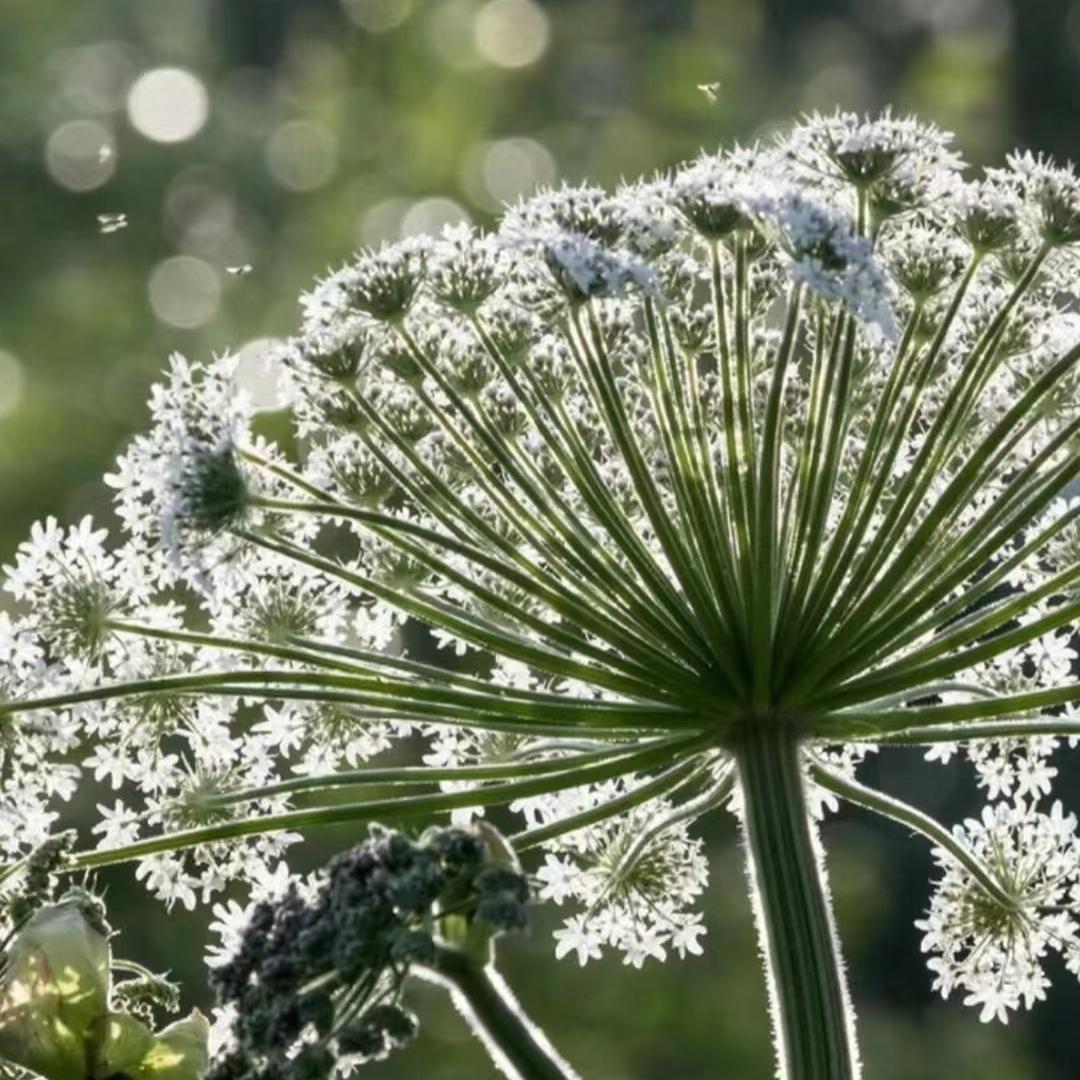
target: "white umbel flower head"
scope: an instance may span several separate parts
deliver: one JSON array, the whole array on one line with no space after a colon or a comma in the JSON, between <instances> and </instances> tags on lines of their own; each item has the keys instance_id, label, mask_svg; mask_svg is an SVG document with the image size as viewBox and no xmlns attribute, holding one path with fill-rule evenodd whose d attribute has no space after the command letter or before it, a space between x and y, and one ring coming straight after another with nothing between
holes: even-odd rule
<instances>
[{"instance_id":1,"label":"white umbel flower head","mask_svg":"<svg viewBox=\"0 0 1080 1080\"><path fill-rule=\"evenodd\" d=\"M300 327L280 350L294 431L270 445L227 357L200 364L176 358L151 398L152 430L133 441L109 478L127 539L114 551L93 524L39 526L5 573L19 613L0 627L0 744L5 784L0 844L9 851L60 822L76 776L107 790L83 869L130 857L153 894L170 904L212 903L234 881L253 887L299 837L324 825L447 815L468 822L499 806L518 823L510 840L548 900L568 906L554 950L582 961L616 950L632 965L700 951L707 870L697 819L725 807L743 827L779 1033L825 1061L819 1074L855 1076L853 1041L816 827L843 799L902 821L937 844L943 874L922 929L943 994L957 987L990 1018L1030 1005L1046 991L1045 955L1057 950L1075 967L1075 819L1054 799L1058 757L1080 733L1073 639L1080 614L1080 504L1066 495L1080 476L1080 328L1073 247L1080 242L1080 184L1071 171L1027 154L981 176L968 175L947 134L908 117L813 116L766 145L716 152L612 191L568 184L520 201L490 232L460 226L359 253L304 295ZM990 807L954 833L859 780L864 755L895 743L925 745L937 764L973 768ZM779 1015L801 993L808 1009Z\"/></svg>"},{"instance_id":2,"label":"white umbel flower head","mask_svg":"<svg viewBox=\"0 0 1080 1080\"><path fill-rule=\"evenodd\" d=\"M980 1019L1008 1021L1009 1013L1044 999L1051 980L1044 969L1049 956L1059 953L1072 973L1080 975L1080 926L1077 921L1077 889L1080 884L1080 845L1075 814L1067 814L1058 800L1045 812L1037 810L1034 801L1019 799L985 807L979 819L969 819L953 833L986 866L994 892L940 848L934 854L943 872L935 887L928 914L916 924L924 933L922 951L933 954L928 964L935 975L934 987L946 998L956 991L963 992L965 1004L980 1008Z\"/></svg>"}]
</instances>

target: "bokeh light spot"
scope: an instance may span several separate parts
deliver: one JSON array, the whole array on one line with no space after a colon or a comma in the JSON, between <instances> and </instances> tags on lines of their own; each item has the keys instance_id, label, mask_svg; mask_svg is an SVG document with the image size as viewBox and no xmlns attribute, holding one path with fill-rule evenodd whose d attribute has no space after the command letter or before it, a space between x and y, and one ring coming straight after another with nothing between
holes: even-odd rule
<instances>
[{"instance_id":1,"label":"bokeh light spot","mask_svg":"<svg viewBox=\"0 0 1080 1080\"><path fill-rule=\"evenodd\" d=\"M481 7L477 0L448 0L438 5L431 5L431 14L426 26L426 36L428 46L441 63L451 70L468 71L482 67L485 61L478 51L476 43L476 23Z\"/></svg>"},{"instance_id":2,"label":"bokeh light spot","mask_svg":"<svg viewBox=\"0 0 1080 1080\"><path fill-rule=\"evenodd\" d=\"M277 354L283 342L273 338L258 338L247 342L236 352L237 362L234 374L234 381L250 398L255 409L259 411L276 411L286 406L288 400L282 381L282 370Z\"/></svg>"},{"instance_id":3,"label":"bokeh light spot","mask_svg":"<svg viewBox=\"0 0 1080 1080\"><path fill-rule=\"evenodd\" d=\"M252 262L253 251L242 222L243 209L229 189L230 179L227 174L211 166L195 166L178 175L169 185L164 199L164 219L168 238L180 252L196 256L215 266Z\"/></svg>"},{"instance_id":4,"label":"bokeh light spot","mask_svg":"<svg viewBox=\"0 0 1080 1080\"><path fill-rule=\"evenodd\" d=\"M368 208L360 219L356 234L358 243L365 247L373 247L385 242L399 238L402 220L412 205L409 200L397 197L380 200Z\"/></svg>"},{"instance_id":5,"label":"bokeh light spot","mask_svg":"<svg viewBox=\"0 0 1080 1080\"><path fill-rule=\"evenodd\" d=\"M172 326L184 329L193 329L205 324L217 313L221 296L221 284L217 272L203 260L187 255L178 255L167 259L158 264L150 275L148 289L151 306L158 319Z\"/></svg>"},{"instance_id":6,"label":"bokeh light spot","mask_svg":"<svg viewBox=\"0 0 1080 1080\"><path fill-rule=\"evenodd\" d=\"M128 41L100 41L70 49L61 49L46 59L46 63L55 73L64 105L72 110L72 114L82 117L99 116L123 109L127 92L139 69L136 51Z\"/></svg>"},{"instance_id":7,"label":"bokeh light spot","mask_svg":"<svg viewBox=\"0 0 1080 1080\"><path fill-rule=\"evenodd\" d=\"M469 153L462 167L461 183L466 193L474 204L488 210L496 210L505 204L533 193L538 186L551 185L557 180L558 171L554 157L542 143L528 137L511 137L477 145Z\"/></svg>"},{"instance_id":8,"label":"bokeh light spot","mask_svg":"<svg viewBox=\"0 0 1080 1080\"><path fill-rule=\"evenodd\" d=\"M398 234L401 238L424 234L439 234L445 226L471 221L467 211L453 200L441 197L432 197L417 201L406 211L401 220Z\"/></svg>"},{"instance_id":9,"label":"bokeh light spot","mask_svg":"<svg viewBox=\"0 0 1080 1080\"><path fill-rule=\"evenodd\" d=\"M360 28L371 33L385 33L401 25L408 17L412 9L411 0L342 0L346 15Z\"/></svg>"},{"instance_id":10,"label":"bokeh light spot","mask_svg":"<svg viewBox=\"0 0 1080 1080\"><path fill-rule=\"evenodd\" d=\"M506 68L520 68L536 62L546 51L550 37L550 26L546 13L532 0L489 0L479 12L475 24L475 44L480 55L494 65Z\"/></svg>"},{"instance_id":11,"label":"bokeh light spot","mask_svg":"<svg viewBox=\"0 0 1080 1080\"><path fill-rule=\"evenodd\" d=\"M266 145L267 165L274 180L281 186L294 191L312 191L326 184L334 174L337 164L337 142L335 136L324 126L306 121L291 121L276 127Z\"/></svg>"},{"instance_id":12,"label":"bokeh light spot","mask_svg":"<svg viewBox=\"0 0 1080 1080\"><path fill-rule=\"evenodd\" d=\"M0 348L0 417L6 416L14 412L19 405L22 398L25 384L22 366L15 355Z\"/></svg>"},{"instance_id":13,"label":"bokeh light spot","mask_svg":"<svg viewBox=\"0 0 1080 1080\"><path fill-rule=\"evenodd\" d=\"M130 121L139 133L154 141L165 143L180 142L191 138L201 130L208 116L209 100L205 85L194 75L185 69L164 67L147 71L135 81L128 95L127 108Z\"/></svg>"},{"instance_id":14,"label":"bokeh light spot","mask_svg":"<svg viewBox=\"0 0 1080 1080\"><path fill-rule=\"evenodd\" d=\"M50 176L62 187L75 192L85 192L99 188L113 176L116 163L115 146L111 132L105 125L93 120L73 120L60 125L50 134L45 146L45 163Z\"/></svg>"}]
</instances>

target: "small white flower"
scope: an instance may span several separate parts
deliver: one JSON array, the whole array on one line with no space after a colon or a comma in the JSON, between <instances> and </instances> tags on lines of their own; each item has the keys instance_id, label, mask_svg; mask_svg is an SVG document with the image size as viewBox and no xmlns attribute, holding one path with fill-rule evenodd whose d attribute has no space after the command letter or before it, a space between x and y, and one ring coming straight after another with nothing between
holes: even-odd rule
<instances>
[{"instance_id":1,"label":"small white flower","mask_svg":"<svg viewBox=\"0 0 1080 1080\"><path fill-rule=\"evenodd\" d=\"M589 959L598 959L602 956L601 941L584 914L570 917L554 934L557 943L555 952L556 958L561 958L571 953L575 953L580 965L584 966Z\"/></svg>"},{"instance_id":2,"label":"small white flower","mask_svg":"<svg viewBox=\"0 0 1080 1080\"><path fill-rule=\"evenodd\" d=\"M100 817L100 821L92 827L92 832L101 836L97 846L104 849L117 847L134 841L139 835L139 816L136 812L119 800L115 800L111 808L101 804L97 806Z\"/></svg>"},{"instance_id":3,"label":"small white flower","mask_svg":"<svg viewBox=\"0 0 1080 1080\"><path fill-rule=\"evenodd\" d=\"M198 879L184 872L182 863L172 855L151 855L140 862L136 870L136 878L145 879L147 888L170 909L178 901L188 910L194 910L197 900L194 886L198 884Z\"/></svg>"}]
</instances>

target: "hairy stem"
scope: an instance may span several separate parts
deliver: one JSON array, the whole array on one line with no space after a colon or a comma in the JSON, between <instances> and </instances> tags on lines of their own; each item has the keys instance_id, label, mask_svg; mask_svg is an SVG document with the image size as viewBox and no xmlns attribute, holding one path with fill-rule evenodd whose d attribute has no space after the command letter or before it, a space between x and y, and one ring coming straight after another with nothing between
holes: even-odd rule
<instances>
[{"instance_id":1,"label":"hairy stem","mask_svg":"<svg viewBox=\"0 0 1080 1080\"><path fill-rule=\"evenodd\" d=\"M854 1028L824 874L806 802L798 742L794 735L766 721L749 726L736 749L743 800L743 818L755 915L765 961L779 1074L785 1080L855 1080L860 1075Z\"/></svg>"},{"instance_id":2,"label":"hairy stem","mask_svg":"<svg viewBox=\"0 0 1080 1080\"><path fill-rule=\"evenodd\" d=\"M822 766L813 766L810 772L816 783L851 803L910 828L951 855L979 884L996 903L1009 910L1014 906L1013 898L1006 892L990 870L968 847L935 819L912 806L854 780L850 780Z\"/></svg>"},{"instance_id":3,"label":"hairy stem","mask_svg":"<svg viewBox=\"0 0 1080 1080\"><path fill-rule=\"evenodd\" d=\"M577 1074L560 1057L543 1032L523 1011L508 986L491 964L481 965L466 953L455 948L439 945L430 970L430 977L449 988L453 994L457 1005L476 1035L481 1039L499 1070L511 1080L576 1080Z\"/></svg>"}]
</instances>

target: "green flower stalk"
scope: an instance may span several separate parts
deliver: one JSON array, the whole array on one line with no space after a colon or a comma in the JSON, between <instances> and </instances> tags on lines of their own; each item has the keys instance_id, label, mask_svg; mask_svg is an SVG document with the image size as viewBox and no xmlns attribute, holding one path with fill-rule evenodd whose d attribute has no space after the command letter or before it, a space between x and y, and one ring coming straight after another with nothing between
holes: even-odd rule
<instances>
[{"instance_id":1,"label":"green flower stalk","mask_svg":"<svg viewBox=\"0 0 1080 1080\"><path fill-rule=\"evenodd\" d=\"M197 366L177 357L152 398L153 428L127 448L110 477L125 538L114 546L90 523L37 525L5 577L21 613L0 623L0 718L5 776L0 843L14 861L63 819L63 802L81 782L114 790L73 869L130 861L156 897L193 908L235 880L249 886L252 904L215 907L222 943L209 962L226 965L257 905L289 889L288 847L328 823L471 821L497 806L519 816L510 844L535 876L540 898L571 907L554 948L583 962L614 950L632 966L701 952L705 927L695 907L709 876L695 821L726 808L741 822L781 1074L794 1080L845 1080L859 1075L855 1020L834 927L818 825L840 798L913 828L933 845L940 870L921 929L936 988L1001 1019L1045 996L1049 951L1080 972L1080 852L1075 817L1053 798L1054 753L1079 731L1072 637L1080 610L1080 471L1074 257L1080 234L1080 183L1071 171L1026 154L971 178L944 133L912 119L815 116L766 146L718 152L615 191L563 186L509 208L494 233L463 227L361 253L303 297L303 325L273 358L287 387L296 452L268 444L228 357ZM856 774L865 755L899 744L927 746L930 760L973 770L987 802L980 816L952 829L864 785ZM515 1013L495 982L475 983L492 1031ZM422 765L377 759L407 739L422 744ZM419 639L444 651L441 663L409 651Z\"/></svg>"}]
</instances>

